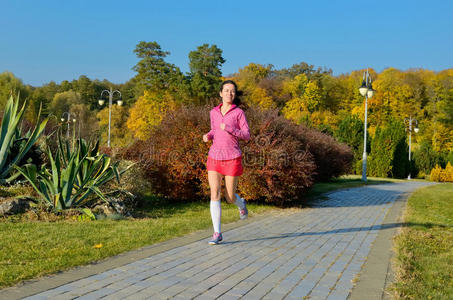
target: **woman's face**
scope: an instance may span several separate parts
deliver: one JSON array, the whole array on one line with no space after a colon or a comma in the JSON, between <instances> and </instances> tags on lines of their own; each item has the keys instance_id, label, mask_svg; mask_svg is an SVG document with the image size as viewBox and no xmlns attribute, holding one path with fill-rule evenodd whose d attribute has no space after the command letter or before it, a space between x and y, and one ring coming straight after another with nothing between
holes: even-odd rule
<instances>
[{"instance_id":1,"label":"woman's face","mask_svg":"<svg viewBox=\"0 0 453 300\"><path fill-rule=\"evenodd\" d=\"M221 90L220 95L223 101L227 103L232 104L235 97L236 92L235 87L233 84L228 83L228 84L223 85L222 92Z\"/></svg>"}]
</instances>

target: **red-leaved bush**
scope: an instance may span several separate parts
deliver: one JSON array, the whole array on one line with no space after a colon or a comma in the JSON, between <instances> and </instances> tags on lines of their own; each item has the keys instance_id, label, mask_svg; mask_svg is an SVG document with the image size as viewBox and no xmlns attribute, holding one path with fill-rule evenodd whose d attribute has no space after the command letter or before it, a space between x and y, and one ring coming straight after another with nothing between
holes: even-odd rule
<instances>
[{"instance_id":1,"label":"red-leaved bush","mask_svg":"<svg viewBox=\"0 0 453 300\"><path fill-rule=\"evenodd\" d=\"M154 193L178 199L193 199L204 195L208 190L206 163L208 150L210 145L202 141L202 135L210 131L209 107L188 107L184 106L175 111L169 112L158 127L154 129L149 139L145 141L138 141L126 149L121 157L138 161L151 181Z\"/></svg>"},{"instance_id":2,"label":"red-leaved bush","mask_svg":"<svg viewBox=\"0 0 453 300\"><path fill-rule=\"evenodd\" d=\"M248 200L255 200L259 199L280 204L288 203L299 198L313 185L315 178L328 178L342 174L349 168L351 162L347 160L351 151L328 136L319 132L296 125L278 115L276 110L263 111L253 108L249 108L245 111L251 131L251 141L240 141L243 157L244 172L239 181L239 192ZM150 139L146 141L138 141L127 149L120 155L124 158L138 161L151 182L155 193L178 199L192 199L209 195L206 166L207 155L211 142L203 143L202 136L210 130L209 110L213 107L190 107L184 106L175 111L168 113L160 125L153 132Z\"/></svg>"},{"instance_id":3,"label":"red-leaved bush","mask_svg":"<svg viewBox=\"0 0 453 300\"><path fill-rule=\"evenodd\" d=\"M318 181L326 181L330 179L350 172L353 160L353 153L350 147L337 141L331 136L314 129L306 127L302 125L298 127L298 139L303 143L307 145L307 148L313 155L316 167L315 173L316 171L315 180Z\"/></svg>"},{"instance_id":4,"label":"red-leaved bush","mask_svg":"<svg viewBox=\"0 0 453 300\"><path fill-rule=\"evenodd\" d=\"M257 109L249 108L246 113L251 133L251 140L243 146L243 162L245 169L239 183L239 188L246 199L262 199L280 204L298 199L314 184L315 166L312 154L307 151L307 147L297 137L297 126L280 116L276 110L261 111Z\"/></svg>"}]
</instances>

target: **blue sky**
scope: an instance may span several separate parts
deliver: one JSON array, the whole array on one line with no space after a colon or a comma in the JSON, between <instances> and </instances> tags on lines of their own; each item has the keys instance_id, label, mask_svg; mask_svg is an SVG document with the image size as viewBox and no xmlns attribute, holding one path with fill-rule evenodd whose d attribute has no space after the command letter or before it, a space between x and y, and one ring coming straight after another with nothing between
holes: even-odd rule
<instances>
[{"instance_id":1,"label":"blue sky","mask_svg":"<svg viewBox=\"0 0 453 300\"><path fill-rule=\"evenodd\" d=\"M164 50L172 52L167 59L181 68L183 72L188 72L188 53L204 43L214 44L221 48L226 61L222 69L224 75L233 73L251 62L263 64L272 64L277 68L284 68L303 61L316 66L331 68L335 75L369 67L379 72L388 67L403 69L420 67L437 71L453 67L453 1L445 0L417 1L373 1L338 0L326 1L265 1L174 1L170 0L152 1L92 1L0 0L0 72L11 71L25 83L38 86L51 81L72 80L84 74L93 79L107 79L116 83L125 82L136 74L130 69L138 62L133 52L138 41L157 41Z\"/></svg>"}]
</instances>

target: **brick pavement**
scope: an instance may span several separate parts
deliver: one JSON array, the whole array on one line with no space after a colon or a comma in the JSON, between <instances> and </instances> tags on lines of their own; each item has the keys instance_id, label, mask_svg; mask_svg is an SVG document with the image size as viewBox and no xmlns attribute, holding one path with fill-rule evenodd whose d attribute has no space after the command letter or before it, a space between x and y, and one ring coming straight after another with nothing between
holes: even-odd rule
<instances>
[{"instance_id":1,"label":"brick pavement","mask_svg":"<svg viewBox=\"0 0 453 300\"><path fill-rule=\"evenodd\" d=\"M347 299L378 233L382 228L396 226L396 224L383 224L384 217L399 196L427 184L422 182L402 182L391 184L373 185L333 192L327 195L327 199L313 207L283 216L271 216L232 230L224 232L224 243L214 246L209 246L206 239L190 243L102 273L69 283L26 298L30 300L47 299L195 299L300 299Z\"/></svg>"}]
</instances>

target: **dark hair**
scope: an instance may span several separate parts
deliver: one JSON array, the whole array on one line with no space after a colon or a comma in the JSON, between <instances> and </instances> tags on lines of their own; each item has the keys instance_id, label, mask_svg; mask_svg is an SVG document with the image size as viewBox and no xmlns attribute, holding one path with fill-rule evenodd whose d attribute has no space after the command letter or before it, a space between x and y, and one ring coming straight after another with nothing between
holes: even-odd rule
<instances>
[{"instance_id":1,"label":"dark hair","mask_svg":"<svg viewBox=\"0 0 453 300\"><path fill-rule=\"evenodd\" d=\"M235 89L235 97L233 101L233 104L237 105L238 107L241 103L241 101L239 97L242 96L242 91L239 91L236 83L232 80L226 80L221 83L219 91L222 92L224 85L229 84L230 84L234 85Z\"/></svg>"}]
</instances>

